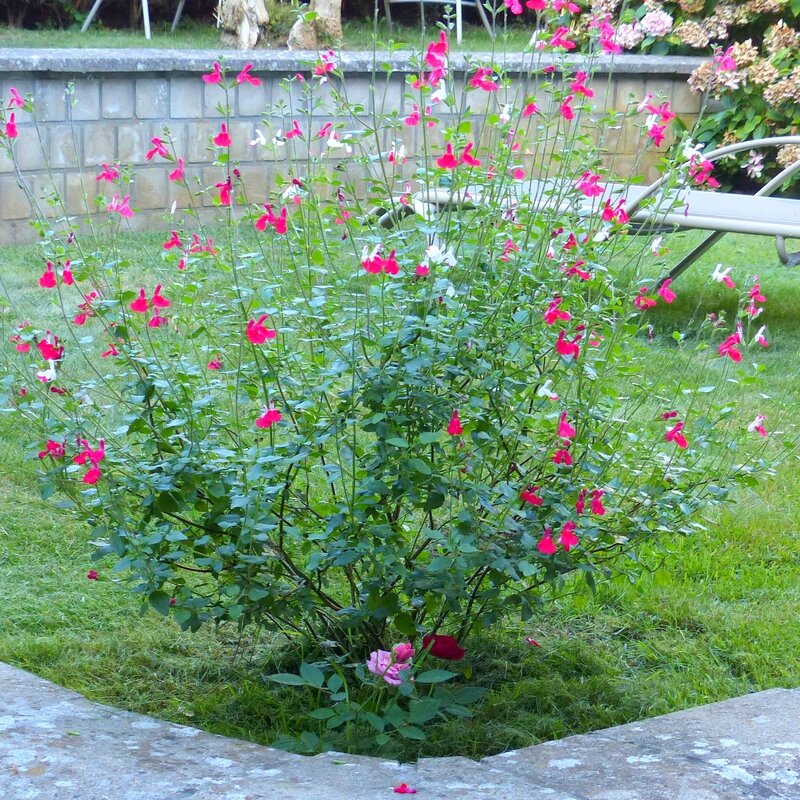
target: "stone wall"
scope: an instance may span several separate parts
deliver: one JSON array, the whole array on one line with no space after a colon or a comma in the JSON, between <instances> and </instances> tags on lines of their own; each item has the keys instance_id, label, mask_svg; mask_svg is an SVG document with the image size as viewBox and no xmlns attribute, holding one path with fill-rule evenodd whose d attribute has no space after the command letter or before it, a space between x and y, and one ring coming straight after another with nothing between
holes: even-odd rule
<instances>
[{"instance_id":1,"label":"stone wall","mask_svg":"<svg viewBox=\"0 0 800 800\"><path fill-rule=\"evenodd\" d=\"M169 128L186 162L187 175L197 175L205 186L220 180L220 169L211 167L215 155L208 141L219 129L224 90L200 80L220 53L146 50L50 50L0 49L1 96L8 99L10 86L35 97L36 121L17 110L19 136L15 144L20 170L18 175L7 156L0 152L0 244L34 240L29 200L18 184L22 179L47 210L47 197L54 187L60 199L47 213L78 215L84 211L84 195L92 202L99 190L94 177L102 163L125 163L137 168L131 203L138 210L133 222L138 228L163 227L164 214L174 202L187 203L186 192L168 181L164 162L146 161L151 138ZM256 128L262 128L266 108L272 108L272 125L287 129L293 117L316 112L302 106L300 93L285 90L282 80L299 72L308 75L313 54L268 51L243 54L234 51L225 54L226 69L235 73L247 62L254 63L253 73L262 79L262 86L239 85L230 93L232 153L249 187L268 187L282 166L263 148L249 145ZM602 62L594 74L597 107L624 109L632 96L639 100L647 93L667 95L675 111L690 125L698 113L699 99L690 93L685 81L700 59L681 57L617 56L612 65ZM413 70L410 53L344 53L340 62L349 103L365 115L374 110L410 112L406 79ZM628 123L610 132L603 144L619 173L633 169L638 132ZM506 58L505 67L515 81L523 81L530 58L515 54ZM419 128L401 131L411 156L418 145ZM496 96L478 92L469 95L470 106L475 110L476 102L496 102ZM649 162L637 163L635 169L652 177L653 154ZM463 77L468 69L462 57L455 56L454 65ZM378 91L370 91L374 71L377 75ZM276 107L285 104L285 113L276 118ZM581 58L572 58L573 69L580 67ZM391 64L391 76L382 71L384 64ZM71 95L64 91L70 82L75 86ZM211 193L200 200L210 206ZM257 188L249 199L260 200Z\"/></svg>"}]
</instances>

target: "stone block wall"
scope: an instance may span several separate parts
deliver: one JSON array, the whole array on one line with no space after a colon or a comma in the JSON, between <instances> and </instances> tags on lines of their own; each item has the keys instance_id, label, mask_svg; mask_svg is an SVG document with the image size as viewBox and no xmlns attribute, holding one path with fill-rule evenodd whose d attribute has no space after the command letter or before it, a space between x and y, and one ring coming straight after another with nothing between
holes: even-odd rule
<instances>
[{"instance_id":1,"label":"stone block wall","mask_svg":"<svg viewBox=\"0 0 800 800\"><path fill-rule=\"evenodd\" d=\"M4 153L0 153L0 244L35 240L29 221L32 215L31 203L19 184L23 181L42 210L51 215L81 215L101 190L94 178L103 163L132 165L137 171L130 204L138 210L131 224L141 229L165 226L165 214L176 200L180 206L190 201L184 190L167 180L168 166L161 160L146 161L151 139L169 129L186 164L187 175L198 176L206 186L221 179L222 171L211 166L216 155L209 138L218 132L225 90L200 80L220 54L210 51L185 52L149 50L0 50L0 96L7 98L11 86L35 99L36 120L17 110L18 137L15 143L19 173ZM260 88L247 84L233 88L227 99L231 108L232 155L247 180L250 201L260 201L283 166L264 148L250 145L257 127L267 133L263 117L271 107L270 125L287 130L296 116L317 129L329 119L324 110L307 108L295 85L287 89L283 80L298 73L308 76L313 54L276 51L225 54L226 69L234 75L247 61L255 64L251 73L263 80ZM689 126L699 112L699 99L688 91L686 79L699 62L699 58L622 56L594 71L595 106L623 110L649 93L668 97L674 109ZM411 99L406 95L408 75L414 73L411 53L351 53L341 56L344 90L352 110L368 119L373 111L410 113ZM638 135L632 120L608 132L602 144L615 171L622 175L635 170L652 180L657 153L643 162L636 157ZM507 56L505 69L525 95L523 55ZM403 128L391 135L404 141L411 157L419 147L421 129ZM483 113L485 104L497 104L497 96L475 91L468 96L472 112ZM453 57L462 82L475 69L461 57ZM211 213L213 192L196 200ZM381 146L389 149L391 136L383 130ZM581 58L571 58L572 69L581 68ZM393 69L388 77L381 67L388 62ZM373 92L373 74L378 82Z\"/></svg>"}]
</instances>

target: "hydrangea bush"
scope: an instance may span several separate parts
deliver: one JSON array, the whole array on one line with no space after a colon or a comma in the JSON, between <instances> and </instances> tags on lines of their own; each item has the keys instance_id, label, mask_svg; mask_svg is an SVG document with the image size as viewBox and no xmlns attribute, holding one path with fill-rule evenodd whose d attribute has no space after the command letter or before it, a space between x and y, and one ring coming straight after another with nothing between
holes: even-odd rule
<instances>
[{"instance_id":1,"label":"hydrangea bush","mask_svg":"<svg viewBox=\"0 0 800 800\"><path fill-rule=\"evenodd\" d=\"M643 379L640 366L648 358L648 308L675 300L675 287L651 281L661 244L632 235L624 201L612 196L600 147L616 115L598 110L590 80L596 54L618 49L605 21L593 27L594 52L581 70L559 61L574 46L560 13L540 3L546 26L531 47L526 80L513 82L496 63L473 64L464 80L452 71L445 29L420 57L408 91L407 115L370 113L350 100L333 51L288 82L286 96L250 142L280 165L266 205L255 204L231 154L230 111L213 137L216 177L207 185L186 170L180 143L166 130L147 153L185 194L156 252L133 264L120 255L117 239L135 220L131 167L106 163L94 179L104 188L98 216L82 219L59 215L59 197L39 225L43 257L37 289L54 300L52 313L24 320L12 304L3 308L5 410L27 420L46 495L58 492L89 526L99 562L89 578L124 582L148 604L186 629L230 621L312 640L328 657L275 681L311 687L330 702L312 717L331 729L364 717L378 736L420 738L419 725L443 713L462 714L479 693L447 692L437 685L456 677L435 664L462 660L470 634L538 614L551 590L573 574L593 582L634 564L640 543L703 529L698 514L754 472L767 421L741 419L727 376L753 381L746 351L766 345L766 332L750 330L765 300L757 285L745 287L739 320L705 325L700 340L710 376L679 370ZM660 142L672 113L664 99L645 98L624 113L641 131L642 150ZM709 182L711 167L689 146L686 160L667 166L673 183ZM13 159L19 135L14 114L33 105L13 90L2 115L3 142ZM226 91L259 82L249 65L234 75L217 62L202 79ZM210 194L218 211L214 228L204 224L199 201ZM377 68L373 94L391 74ZM450 196L437 212L433 192ZM414 132L419 146L412 157L407 142Z\"/></svg>"}]
</instances>

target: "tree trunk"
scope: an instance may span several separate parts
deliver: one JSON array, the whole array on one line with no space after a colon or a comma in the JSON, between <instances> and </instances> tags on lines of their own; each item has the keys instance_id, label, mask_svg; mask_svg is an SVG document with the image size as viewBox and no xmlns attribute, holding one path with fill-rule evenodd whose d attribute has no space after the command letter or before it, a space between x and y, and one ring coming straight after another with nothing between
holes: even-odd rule
<instances>
[{"instance_id":1,"label":"tree trunk","mask_svg":"<svg viewBox=\"0 0 800 800\"><path fill-rule=\"evenodd\" d=\"M262 31L269 23L269 15L263 0L220 0L218 10L218 17L219 23L223 30L235 35L239 49L245 50L254 48Z\"/></svg>"},{"instance_id":2,"label":"tree trunk","mask_svg":"<svg viewBox=\"0 0 800 800\"><path fill-rule=\"evenodd\" d=\"M288 40L289 49L319 49L321 44L333 44L342 40L341 8L343 0L311 0L309 10L318 14L317 18L312 22L306 22L302 17L297 20L290 32Z\"/></svg>"}]
</instances>

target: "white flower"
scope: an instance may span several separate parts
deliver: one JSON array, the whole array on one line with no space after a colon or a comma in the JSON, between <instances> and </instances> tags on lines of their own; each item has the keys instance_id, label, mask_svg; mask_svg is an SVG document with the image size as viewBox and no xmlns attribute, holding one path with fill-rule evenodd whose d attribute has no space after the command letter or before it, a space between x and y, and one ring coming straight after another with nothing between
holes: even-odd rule
<instances>
[{"instance_id":1,"label":"white flower","mask_svg":"<svg viewBox=\"0 0 800 800\"><path fill-rule=\"evenodd\" d=\"M260 129L255 129L255 135L254 139L249 142L249 146L254 146L259 145L264 146L268 143L264 135Z\"/></svg>"},{"instance_id":2,"label":"white flower","mask_svg":"<svg viewBox=\"0 0 800 800\"><path fill-rule=\"evenodd\" d=\"M559 396L552 391L553 382L552 379L548 379L537 391L536 396L546 398L552 401L558 400Z\"/></svg>"},{"instance_id":3,"label":"white flower","mask_svg":"<svg viewBox=\"0 0 800 800\"><path fill-rule=\"evenodd\" d=\"M48 383L56 380L57 376L56 363L52 360L48 360L48 368L44 370L40 370L35 373L38 380Z\"/></svg>"},{"instance_id":4,"label":"white flower","mask_svg":"<svg viewBox=\"0 0 800 800\"><path fill-rule=\"evenodd\" d=\"M437 241L435 241L425 250L425 257L428 262L439 265L446 265L452 267L456 265L457 261L452 248L442 251Z\"/></svg>"},{"instance_id":5,"label":"white flower","mask_svg":"<svg viewBox=\"0 0 800 800\"><path fill-rule=\"evenodd\" d=\"M499 115L499 120L504 124L508 124L510 121L512 108L512 104L505 104L502 108Z\"/></svg>"},{"instance_id":6,"label":"white flower","mask_svg":"<svg viewBox=\"0 0 800 800\"><path fill-rule=\"evenodd\" d=\"M326 143L327 149L338 149L343 148L347 154L351 154L353 151L351 146L346 141L339 138L337 133L334 130L330 135Z\"/></svg>"},{"instance_id":7,"label":"white flower","mask_svg":"<svg viewBox=\"0 0 800 800\"><path fill-rule=\"evenodd\" d=\"M285 146L286 142L285 138L284 138L282 129L278 129L275 135L272 139L272 144L275 146Z\"/></svg>"}]
</instances>

